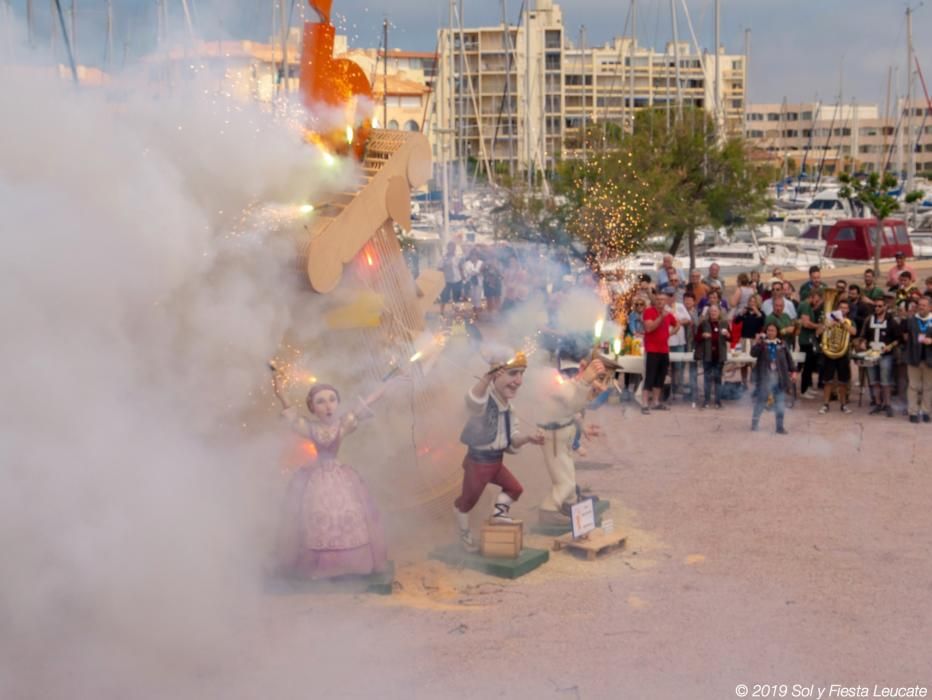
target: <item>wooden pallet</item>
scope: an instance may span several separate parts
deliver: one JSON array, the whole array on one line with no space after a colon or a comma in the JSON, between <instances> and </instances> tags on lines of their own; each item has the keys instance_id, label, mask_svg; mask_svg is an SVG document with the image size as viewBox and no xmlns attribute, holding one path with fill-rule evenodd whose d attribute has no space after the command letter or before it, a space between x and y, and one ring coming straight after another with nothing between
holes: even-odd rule
<instances>
[{"instance_id":1,"label":"wooden pallet","mask_svg":"<svg viewBox=\"0 0 932 700\"><path fill-rule=\"evenodd\" d=\"M550 537L555 537L571 531L572 527L568 520L565 524L543 523L538 522L531 526L531 531L538 534ZM594 503L595 521L596 525L600 526L604 513L610 508L610 501L601 499Z\"/></svg>"},{"instance_id":2,"label":"wooden pallet","mask_svg":"<svg viewBox=\"0 0 932 700\"><path fill-rule=\"evenodd\" d=\"M572 533L568 533L555 539L553 543L553 550L558 551L564 547L585 551L587 560L595 560L598 554L623 546L626 539L625 535L617 531L607 534L603 532L601 528L596 528L584 539L573 539Z\"/></svg>"}]
</instances>

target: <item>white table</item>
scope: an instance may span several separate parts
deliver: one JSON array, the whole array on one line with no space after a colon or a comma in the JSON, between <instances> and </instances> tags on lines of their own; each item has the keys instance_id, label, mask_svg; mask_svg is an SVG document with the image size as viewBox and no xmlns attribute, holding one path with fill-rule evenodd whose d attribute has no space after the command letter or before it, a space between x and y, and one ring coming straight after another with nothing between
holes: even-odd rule
<instances>
[{"instance_id":1,"label":"white table","mask_svg":"<svg viewBox=\"0 0 932 700\"><path fill-rule=\"evenodd\" d=\"M635 391L635 400L638 404L643 406L642 391L644 381L645 367L645 355L622 355L613 360L619 367L622 374L635 374L641 376L641 380ZM690 363L695 362L694 356L692 352L670 352L670 361L673 363Z\"/></svg>"},{"instance_id":2,"label":"white table","mask_svg":"<svg viewBox=\"0 0 932 700\"><path fill-rule=\"evenodd\" d=\"M641 381L635 391L635 400L638 404L643 406L642 392L645 370L645 355L622 355L613 360L619 367L619 371L623 374L635 374L641 376ZM737 353L730 352L725 364L736 364L740 366L749 366L756 363L756 359L748 353L737 352ZM693 352L670 352L670 363L690 363L695 362ZM805 352L792 352L793 362L800 363L805 361Z\"/></svg>"}]
</instances>

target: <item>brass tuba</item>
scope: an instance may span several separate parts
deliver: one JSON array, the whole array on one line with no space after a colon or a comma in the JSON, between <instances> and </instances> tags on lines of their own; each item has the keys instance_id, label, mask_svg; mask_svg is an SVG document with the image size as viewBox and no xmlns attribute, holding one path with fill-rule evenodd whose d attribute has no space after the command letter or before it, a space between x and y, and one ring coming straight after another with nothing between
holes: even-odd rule
<instances>
[{"instance_id":1,"label":"brass tuba","mask_svg":"<svg viewBox=\"0 0 932 700\"><path fill-rule=\"evenodd\" d=\"M846 356L849 350L850 336L848 328L852 322L846 318L843 323L826 326L821 338L821 349L824 355L832 359L836 359ZM838 293L836 289L829 289L824 291L824 320L828 321L835 305Z\"/></svg>"}]
</instances>

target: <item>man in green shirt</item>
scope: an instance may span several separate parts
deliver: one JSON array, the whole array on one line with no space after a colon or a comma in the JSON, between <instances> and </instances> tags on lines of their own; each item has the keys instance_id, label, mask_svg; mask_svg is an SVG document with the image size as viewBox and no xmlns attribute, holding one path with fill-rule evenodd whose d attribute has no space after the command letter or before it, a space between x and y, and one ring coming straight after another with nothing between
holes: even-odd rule
<instances>
[{"instance_id":1,"label":"man in green shirt","mask_svg":"<svg viewBox=\"0 0 932 700\"><path fill-rule=\"evenodd\" d=\"M815 287L811 289L807 299L800 304L799 311L800 324L801 328L799 335L799 349L806 354L801 380L801 397L811 399L816 398L819 394L812 388L812 374L818 367L821 354L817 351L820 341L820 337L824 328L823 323L824 313L822 288Z\"/></svg>"},{"instance_id":2,"label":"man in green shirt","mask_svg":"<svg viewBox=\"0 0 932 700\"><path fill-rule=\"evenodd\" d=\"M809 268L809 280L800 287L800 301L806 301L814 289L824 290L825 286L821 280L821 267L814 265Z\"/></svg>"},{"instance_id":3,"label":"man in green shirt","mask_svg":"<svg viewBox=\"0 0 932 700\"><path fill-rule=\"evenodd\" d=\"M781 297L777 297L773 299L773 311L765 318L764 327L773 322L777 327L779 336L792 352L795 347L795 339L796 329L794 320L785 312L785 300Z\"/></svg>"},{"instance_id":4,"label":"man in green shirt","mask_svg":"<svg viewBox=\"0 0 932 700\"><path fill-rule=\"evenodd\" d=\"M864 285L862 290L862 294L864 297L873 301L880 300L884 298L885 291L879 287L876 286L874 271L872 268L867 268L864 273Z\"/></svg>"}]
</instances>

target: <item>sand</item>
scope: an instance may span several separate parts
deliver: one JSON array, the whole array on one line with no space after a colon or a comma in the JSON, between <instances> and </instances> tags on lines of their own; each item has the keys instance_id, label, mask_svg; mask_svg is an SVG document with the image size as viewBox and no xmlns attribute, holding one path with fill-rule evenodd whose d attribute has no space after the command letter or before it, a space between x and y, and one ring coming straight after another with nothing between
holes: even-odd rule
<instances>
[{"instance_id":1,"label":"sand","mask_svg":"<svg viewBox=\"0 0 932 700\"><path fill-rule=\"evenodd\" d=\"M732 698L737 684L864 685L932 685L932 478L932 425L911 426L905 419L868 416L866 406L847 417L835 411L819 417L818 402L801 402L786 417L790 436L774 435L772 414L764 414L761 433L749 433L750 406L746 400L717 412L676 405L672 411L647 416L613 403L594 414L608 435L589 445L589 461L609 462L611 468L578 472L580 481L611 501L615 526L628 534L627 546L590 563L568 551L553 552L549 564L518 580L506 581L425 561L397 544L398 584L392 597L336 593L267 598L268 639L243 641L247 667L203 679L208 688L224 687L228 697L261 697L263 688L289 677L288 689L275 697L572 698ZM537 448L527 448L511 462L527 488L517 514L530 520L547 484ZM306 648L306 664L275 650ZM529 546L548 546L550 538L528 535Z\"/></svg>"}]
</instances>

